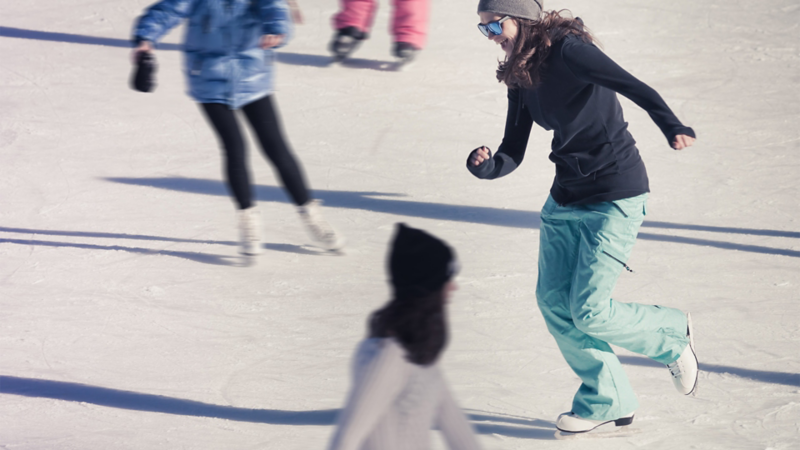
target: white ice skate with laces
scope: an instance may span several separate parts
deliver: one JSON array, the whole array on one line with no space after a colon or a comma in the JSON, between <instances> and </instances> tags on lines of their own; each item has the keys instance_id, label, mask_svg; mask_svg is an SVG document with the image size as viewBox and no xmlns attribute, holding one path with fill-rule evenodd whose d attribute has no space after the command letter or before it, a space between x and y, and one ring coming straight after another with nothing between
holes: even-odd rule
<instances>
[{"instance_id":1,"label":"white ice skate with laces","mask_svg":"<svg viewBox=\"0 0 800 450\"><path fill-rule=\"evenodd\" d=\"M240 237L240 253L247 256L254 256L262 253L261 223L259 211L253 205L249 208L238 211L238 218Z\"/></svg>"},{"instance_id":2,"label":"white ice skate with laces","mask_svg":"<svg viewBox=\"0 0 800 450\"><path fill-rule=\"evenodd\" d=\"M344 246L345 241L327 221L323 219L320 209L322 203L318 200L312 200L307 203L298 207L298 212L311 237L329 251L340 252Z\"/></svg>"},{"instance_id":3,"label":"white ice skate with laces","mask_svg":"<svg viewBox=\"0 0 800 450\"><path fill-rule=\"evenodd\" d=\"M685 395L696 395L699 376L699 368L694 346L691 316L687 312L687 336L689 339L689 343L676 361L667 365L672 377L674 385L679 392Z\"/></svg>"}]
</instances>

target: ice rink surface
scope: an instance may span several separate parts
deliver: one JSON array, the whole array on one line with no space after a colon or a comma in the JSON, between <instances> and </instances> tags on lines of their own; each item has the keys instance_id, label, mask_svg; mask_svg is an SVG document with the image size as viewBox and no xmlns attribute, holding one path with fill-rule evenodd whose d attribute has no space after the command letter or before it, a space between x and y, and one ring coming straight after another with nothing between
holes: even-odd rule
<instances>
[{"instance_id":1,"label":"ice rink surface","mask_svg":"<svg viewBox=\"0 0 800 450\"><path fill-rule=\"evenodd\" d=\"M652 191L646 220L629 264L637 273L621 275L614 299L678 307L692 313L702 371L698 397L685 399L674 391L666 368L639 356L618 351L641 402L632 433L610 439L555 441L555 416L568 409L579 383L548 334L535 302L539 210L546 198L555 169L548 159L550 134L538 128L533 131L524 164L508 178L489 182L474 179L464 167L468 152L483 144L495 150L502 136L506 107L505 90L493 77L500 49L477 32L476 1L433 0L429 44L409 71L390 71L389 3L382 0L372 37L344 66L329 66L327 48L336 1L302 0L305 23L277 57L277 99L289 139L328 218L350 240L346 256L324 255L311 246L294 209L258 151L249 153L266 235L265 252L256 265L245 267L237 255L234 207L222 181L219 145L196 105L184 94L179 29L168 35L158 53L158 89L150 95L130 91L129 29L149 1L75 0L0 1L0 449L324 449L349 386L348 364L369 313L389 299L383 262L394 223L402 221L438 235L456 247L463 267L450 311L451 342L441 363L457 399L469 414L486 449L800 449L800 187L800 5L797 0L547 1L546 9L568 8L585 21L614 60L658 91L699 138L692 149L673 152L647 114L623 98L626 117L648 169Z\"/></svg>"}]
</instances>

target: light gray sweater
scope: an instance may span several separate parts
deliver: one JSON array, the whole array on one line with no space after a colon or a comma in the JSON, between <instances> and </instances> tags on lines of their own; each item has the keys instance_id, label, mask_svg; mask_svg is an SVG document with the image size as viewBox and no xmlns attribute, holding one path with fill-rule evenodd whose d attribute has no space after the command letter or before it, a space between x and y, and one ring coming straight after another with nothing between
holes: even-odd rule
<instances>
[{"instance_id":1,"label":"light gray sweater","mask_svg":"<svg viewBox=\"0 0 800 450\"><path fill-rule=\"evenodd\" d=\"M371 338L360 342L353 361L353 387L348 397L346 405L339 415L337 428L328 450L427 450L430 444L430 430L434 425L440 429L450 449L455 450L477 450L481 448L465 415L455 402L437 365L422 366L409 362L405 357L406 352L393 338Z\"/></svg>"}]
</instances>

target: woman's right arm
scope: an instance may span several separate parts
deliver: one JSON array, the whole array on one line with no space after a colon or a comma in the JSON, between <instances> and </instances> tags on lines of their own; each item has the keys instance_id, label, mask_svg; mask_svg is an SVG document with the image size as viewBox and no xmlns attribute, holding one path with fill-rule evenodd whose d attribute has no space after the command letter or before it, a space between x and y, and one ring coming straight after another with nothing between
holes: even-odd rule
<instances>
[{"instance_id":1,"label":"woman's right arm","mask_svg":"<svg viewBox=\"0 0 800 450\"><path fill-rule=\"evenodd\" d=\"M257 4L259 17L262 22L261 28L263 36L280 36L279 42L275 45L268 48L276 48L286 44L290 40L292 33L292 27L291 10L289 5L286 0L259 0Z\"/></svg>"},{"instance_id":2,"label":"woman's right arm","mask_svg":"<svg viewBox=\"0 0 800 450\"><path fill-rule=\"evenodd\" d=\"M446 383L447 382L443 382L443 390L438 412L438 417L437 424L450 449L455 450L480 450L481 448L474 430L463 411L455 401Z\"/></svg>"},{"instance_id":3,"label":"woman's right arm","mask_svg":"<svg viewBox=\"0 0 800 450\"><path fill-rule=\"evenodd\" d=\"M143 42L153 43L157 41L189 15L196 0L163 0L147 8L143 15L139 17L134 28L133 39L135 45L138 49Z\"/></svg>"},{"instance_id":4,"label":"woman's right arm","mask_svg":"<svg viewBox=\"0 0 800 450\"><path fill-rule=\"evenodd\" d=\"M527 146L533 122L531 115L522 109L520 90L514 89L508 89L508 108L504 136L503 140L496 154L493 156L488 148L483 146L471 151L467 161L467 168L476 177L482 179L493 179L502 177L514 171L522 163Z\"/></svg>"},{"instance_id":5,"label":"woman's right arm","mask_svg":"<svg viewBox=\"0 0 800 450\"><path fill-rule=\"evenodd\" d=\"M409 376L409 366L404 357L405 352L401 347L393 342L383 341L374 357L365 364L355 368L358 372L353 386L346 403L337 420L337 428L328 450L359 450L379 420L404 388Z\"/></svg>"}]
</instances>

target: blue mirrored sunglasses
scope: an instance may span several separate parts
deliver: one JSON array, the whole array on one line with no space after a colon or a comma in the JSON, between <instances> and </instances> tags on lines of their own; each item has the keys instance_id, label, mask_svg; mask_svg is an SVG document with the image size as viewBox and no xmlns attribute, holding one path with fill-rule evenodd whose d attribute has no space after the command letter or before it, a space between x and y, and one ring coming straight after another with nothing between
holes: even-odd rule
<instances>
[{"instance_id":1,"label":"blue mirrored sunglasses","mask_svg":"<svg viewBox=\"0 0 800 450\"><path fill-rule=\"evenodd\" d=\"M511 18L510 16L506 16L501 19L497 21L492 22L485 24L479 23L477 26L484 36L488 37L490 33L494 35L499 35L503 33L502 24L503 22Z\"/></svg>"}]
</instances>

